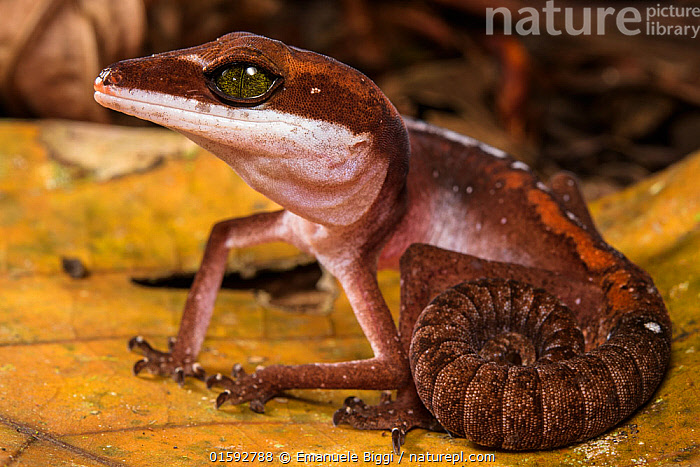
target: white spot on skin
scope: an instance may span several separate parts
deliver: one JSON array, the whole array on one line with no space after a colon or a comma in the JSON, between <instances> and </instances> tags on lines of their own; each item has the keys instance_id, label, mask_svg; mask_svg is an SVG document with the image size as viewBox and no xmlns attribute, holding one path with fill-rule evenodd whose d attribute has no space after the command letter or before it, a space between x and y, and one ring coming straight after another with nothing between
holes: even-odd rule
<instances>
[{"instance_id":1,"label":"white spot on skin","mask_svg":"<svg viewBox=\"0 0 700 467\"><path fill-rule=\"evenodd\" d=\"M564 202L569 202L570 200L570 196L568 194L564 194L562 198Z\"/></svg>"},{"instance_id":2,"label":"white spot on skin","mask_svg":"<svg viewBox=\"0 0 700 467\"><path fill-rule=\"evenodd\" d=\"M482 225L481 223L477 223L476 226L476 231L480 231L482 229Z\"/></svg>"},{"instance_id":3,"label":"white spot on skin","mask_svg":"<svg viewBox=\"0 0 700 467\"><path fill-rule=\"evenodd\" d=\"M456 193L459 191L459 187L456 185L454 185L452 189L453 192Z\"/></svg>"},{"instance_id":4,"label":"white spot on skin","mask_svg":"<svg viewBox=\"0 0 700 467\"><path fill-rule=\"evenodd\" d=\"M576 216L572 212L568 211L566 213L567 217L573 221L577 221L578 220Z\"/></svg>"},{"instance_id":5,"label":"white spot on skin","mask_svg":"<svg viewBox=\"0 0 700 467\"><path fill-rule=\"evenodd\" d=\"M543 182L539 181L536 184L537 188L545 192L549 192L550 190L548 186L546 186Z\"/></svg>"},{"instance_id":6,"label":"white spot on skin","mask_svg":"<svg viewBox=\"0 0 700 467\"><path fill-rule=\"evenodd\" d=\"M321 90L319 88L315 87L311 89L310 93L313 95L313 94L317 94L321 92Z\"/></svg>"},{"instance_id":7,"label":"white spot on skin","mask_svg":"<svg viewBox=\"0 0 700 467\"><path fill-rule=\"evenodd\" d=\"M205 62L199 54L191 54L180 57L180 59L194 63L202 67L203 67L207 64Z\"/></svg>"},{"instance_id":8,"label":"white spot on skin","mask_svg":"<svg viewBox=\"0 0 700 467\"><path fill-rule=\"evenodd\" d=\"M521 161L515 161L511 164L511 168L517 170L529 171L530 167L525 163Z\"/></svg>"},{"instance_id":9,"label":"white spot on skin","mask_svg":"<svg viewBox=\"0 0 700 467\"><path fill-rule=\"evenodd\" d=\"M437 170L433 170L432 175L433 178L436 179L439 177L439 172Z\"/></svg>"},{"instance_id":10,"label":"white spot on skin","mask_svg":"<svg viewBox=\"0 0 700 467\"><path fill-rule=\"evenodd\" d=\"M580 305L582 300L580 299L582 298L576 298L575 300L575 304L578 305Z\"/></svg>"},{"instance_id":11,"label":"white spot on skin","mask_svg":"<svg viewBox=\"0 0 700 467\"><path fill-rule=\"evenodd\" d=\"M655 322L651 321L644 324L644 327L652 332L656 333L657 334L661 333L661 328L659 324Z\"/></svg>"},{"instance_id":12,"label":"white spot on skin","mask_svg":"<svg viewBox=\"0 0 700 467\"><path fill-rule=\"evenodd\" d=\"M465 190L467 194L469 194L473 193L473 187L471 186L467 186Z\"/></svg>"},{"instance_id":13,"label":"white spot on skin","mask_svg":"<svg viewBox=\"0 0 700 467\"><path fill-rule=\"evenodd\" d=\"M507 223L507 219L506 217L502 217L500 221L501 224L505 224Z\"/></svg>"}]
</instances>

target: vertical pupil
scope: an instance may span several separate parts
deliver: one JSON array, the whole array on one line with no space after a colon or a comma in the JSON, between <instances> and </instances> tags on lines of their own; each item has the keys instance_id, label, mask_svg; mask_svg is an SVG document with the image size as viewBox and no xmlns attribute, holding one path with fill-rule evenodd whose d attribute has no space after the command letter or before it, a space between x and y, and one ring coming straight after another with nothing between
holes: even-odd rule
<instances>
[{"instance_id":1,"label":"vertical pupil","mask_svg":"<svg viewBox=\"0 0 700 467\"><path fill-rule=\"evenodd\" d=\"M222 72L216 80L217 87L223 92L233 97L240 98L254 98L262 95L267 92L274 82L274 78L264 71L259 70L256 66L244 64L235 64Z\"/></svg>"}]
</instances>

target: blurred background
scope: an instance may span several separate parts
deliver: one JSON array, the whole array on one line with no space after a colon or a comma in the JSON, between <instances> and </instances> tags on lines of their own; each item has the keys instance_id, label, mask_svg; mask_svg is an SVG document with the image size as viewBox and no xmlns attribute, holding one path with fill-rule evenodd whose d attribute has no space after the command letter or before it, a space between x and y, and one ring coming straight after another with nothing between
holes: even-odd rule
<instances>
[{"instance_id":1,"label":"blurred background","mask_svg":"<svg viewBox=\"0 0 700 467\"><path fill-rule=\"evenodd\" d=\"M700 27L700 17L670 17L654 20L663 26L691 26L688 34L651 35L645 27L640 34L629 36L620 33L613 15L607 18L605 34L579 35L550 35L542 28L542 35L503 35L503 15L495 15L494 34L486 35L487 8L507 7L512 13L513 24L525 16L523 6L542 10L546 2L470 0L297 0L0 0L0 116L7 118L55 118L130 125L146 124L101 108L92 98L92 83L101 68L117 60L200 44L232 31L245 30L272 37L293 45L330 55L361 70L379 84L401 112L471 136L508 151L531 165L544 177L564 168L581 176L588 200L617 190L665 167L700 147L700 37L693 37L692 27ZM642 11L668 2L577 2L556 0L556 8L572 8L574 25L582 25L584 9L632 7ZM700 2L673 1L675 7L700 7ZM554 17L556 29L563 30L565 18L563 13Z\"/></svg>"}]
</instances>

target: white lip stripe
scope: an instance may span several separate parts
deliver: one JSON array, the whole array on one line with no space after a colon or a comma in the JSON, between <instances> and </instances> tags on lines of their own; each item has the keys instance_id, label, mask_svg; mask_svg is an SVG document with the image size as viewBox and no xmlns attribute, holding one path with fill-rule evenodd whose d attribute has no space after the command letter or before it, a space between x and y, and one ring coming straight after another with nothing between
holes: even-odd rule
<instances>
[{"instance_id":1,"label":"white lip stripe","mask_svg":"<svg viewBox=\"0 0 700 467\"><path fill-rule=\"evenodd\" d=\"M224 122L241 125L250 124L278 124L282 126L290 126L287 131L292 131L294 127L303 127L302 123L296 122L295 118L284 118L284 113L267 110L263 111L245 110L238 112L234 109L216 105L204 105L193 99L178 98L164 94L160 95L161 102L148 101L127 96L117 96L96 91L94 94L95 100L103 106L177 130L214 133L217 129L222 130ZM271 114L277 114L279 118L270 118ZM190 104L185 107L175 104ZM229 128L233 130L243 128Z\"/></svg>"},{"instance_id":2,"label":"white lip stripe","mask_svg":"<svg viewBox=\"0 0 700 467\"><path fill-rule=\"evenodd\" d=\"M173 125L180 122L175 119L168 119L162 110L186 112L188 114L196 114L209 118L215 118L219 122L223 119L242 122L279 123L285 123L295 125L294 121L304 119L294 115L267 109L262 106L254 108L239 108L216 104L203 103L195 99L178 97L162 93L134 90L125 90L113 89L109 94L98 91L94 93L95 100L102 105L144 119L167 126L171 126L164 122L168 121ZM273 119L269 117L275 113L280 118ZM164 118L156 120L160 114Z\"/></svg>"}]
</instances>

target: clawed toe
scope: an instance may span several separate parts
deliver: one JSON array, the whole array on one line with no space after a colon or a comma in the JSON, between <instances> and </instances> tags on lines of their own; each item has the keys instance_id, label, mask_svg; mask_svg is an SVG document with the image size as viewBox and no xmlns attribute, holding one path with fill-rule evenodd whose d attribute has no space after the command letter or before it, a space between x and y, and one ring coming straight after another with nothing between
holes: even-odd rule
<instances>
[{"instance_id":1,"label":"clawed toe","mask_svg":"<svg viewBox=\"0 0 700 467\"><path fill-rule=\"evenodd\" d=\"M240 364L235 364L232 370L232 379L219 373L206 379L206 384L209 389L216 387L225 389L218 396L216 400L216 407L219 408L226 402L230 402L235 405L245 402L249 402L250 409L257 413L264 413L265 409L265 403L277 395L279 392L274 386L266 382L261 376L254 373L248 376Z\"/></svg>"},{"instance_id":2,"label":"clawed toe","mask_svg":"<svg viewBox=\"0 0 700 467\"><path fill-rule=\"evenodd\" d=\"M204 370L198 362L191 362L184 359L178 359L174 358L171 352L163 352L155 349L141 336L137 336L129 340L128 345L129 350L142 354L144 358L136 362L133 367L133 371L134 375L138 375L144 370L152 374L163 376L170 376L181 386L184 384L186 377L191 376L203 381L206 375ZM169 339L169 347L172 352L174 344L174 339Z\"/></svg>"},{"instance_id":3,"label":"clawed toe","mask_svg":"<svg viewBox=\"0 0 700 467\"><path fill-rule=\"evenodd\" d=\"M405 444L406 432L403 428L396 427L391 430L392 440L392 447L393 451L396 455L400 455L401 447Z\"/></svg>"},{"instance_id":4,"label":"clawed toe","mask_svg":"<svg viewBox=\"0 0 700 467\"><path fill-rule=\"evenodd\" d=\"M215 387L223 388L229 390L231 390L234 386L234 381L230 378L218 372L216 375L209 376L206 380L207 389L211 389Z\"/></svg>"},{"instance_id":5,"label":"clawed toe","mask_svg":"<svg viewBox=\"0 0 700 467\"><path fill-rule=\"evenodd\" d=\"M225 389L218 396L216 400L216 407L217 409L232 397L233 391L235 387L234 381L230 378L219 373L211 376L206 379L206 385L208 389L211 389L217 387Z\"/></svg>"},{"instance_id":6,"label":"clawed toe","mask_svg":"<svg viewBox=\"0 0 700 467\"><path fill-rule=\"evenodd\" d=\"M128 347L129 351L140 353L144 355L154 352L156 352L146 340L141 336L136 336L131 338L128 343Z\"/></svg>"}]
</instances>

